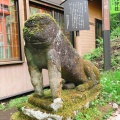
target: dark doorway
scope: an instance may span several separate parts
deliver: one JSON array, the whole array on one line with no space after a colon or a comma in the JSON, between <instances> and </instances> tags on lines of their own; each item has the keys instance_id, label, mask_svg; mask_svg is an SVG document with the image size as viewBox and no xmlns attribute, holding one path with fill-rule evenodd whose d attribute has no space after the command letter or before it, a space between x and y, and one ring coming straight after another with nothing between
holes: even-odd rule
<instances>
[{"instance_id":1,"label":"dark doorway","mask_svg":"<svg viewBox=\"0 0 120 120\"><path fill-rule=\"evenodd\" d=\"M100 46L99 45L98 41L96 40L102 38L102 20L96 19L95 20L95 30L96 42L96 47Z\"/></svg>"}]
</instances>

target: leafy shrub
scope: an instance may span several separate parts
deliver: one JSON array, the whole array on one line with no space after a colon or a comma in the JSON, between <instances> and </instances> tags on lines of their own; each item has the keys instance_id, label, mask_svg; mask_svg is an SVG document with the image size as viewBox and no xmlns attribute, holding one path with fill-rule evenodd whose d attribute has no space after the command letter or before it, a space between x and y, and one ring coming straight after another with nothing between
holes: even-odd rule
<instances>
[{"instance_id":1,"label":"leafy shrub","mask_svg":"<svg viewBox=\"0 0 120 120\"><path fill-rule=\"evenodd\" d=\"M120 14L119 13L117 14L111 14L110 17L110 27L111 33L117 28L118 28L119 25L120 27Z\"/></svg>"},{"instance_id":2,"label":"leafy shrub","mask_svg":"<svg viewBox=\"0 0 120 120\"><path fill-rule=\"evenodd\" d=\"M91 107L91 108L84 110L84 112L80 112L76 115L75 120L99 120L97 119L102 120L102 115L100 111L95 107Z\"/></svg>"},{"instance_id":3,"label":"leafy shrub","mask_svg":"<svg viewBox=\"0 0 120 120\"><path fill-rule=\"evenodd\" d=\"M95 49L91 51L91 53L84 54L83 57L83 58L91 61L101 70L103 70L104 61L103 46L103 39L99 39L97 40L99 45L96 49ZM110 51L111 49L110 53L111 51L111 66L112 70L120 70L120 39L119 37L114 39L113 39L109 42L111 42L111 46Z\"/></svg>"},{"instance_id":4,"label":"leafy shrub","mask_svg":"<svg viewBox=\"0 0 120 120\"><path fill-rule=\"evenodd\" d=\"M84 54L83 57L84 59L92 61L96 58L101 57L101 56L103 52L103 39L101 38L99 39L97 39L98 47L95 49L94 49L89 53Z\"/></svg>"},{"instance_id":5,"label":"leafy shrub","mask_svg":"<svg viewBox=\"0 0 120 120\"><path fill-rule=\"evenodd\" d=\"M106 102L112 102L113 101L119 104L120 104L120 71L112 71L110 72L104 72L101 74L101 78L102 90L102 95L104 98Z\"/></svg>"},{"instance_id":6,"label":"leafy shrub","mask_svg":"<svg viewBox=\"0 0 120 120\"><path fill-rule=\"evenodd\" d=\"M112 39L116 38L120 36L120 27L119 26L117 27L116 28L112 30L110 38Z\"/></svg>"},{"instance_id":7,"label":"leafy shrub","mask_svg":"<svg viewBox=\"0 0 120 120\"><path fill-rule=\"evenodd\" d=\"M99 39L97 39L98 47L97 48L92 50L91 53L87 53L83 55L83 57L84 59L92 61L99 69L99 70L103 69L103 39L101 38Z\"/></svg>"}]
</instances>

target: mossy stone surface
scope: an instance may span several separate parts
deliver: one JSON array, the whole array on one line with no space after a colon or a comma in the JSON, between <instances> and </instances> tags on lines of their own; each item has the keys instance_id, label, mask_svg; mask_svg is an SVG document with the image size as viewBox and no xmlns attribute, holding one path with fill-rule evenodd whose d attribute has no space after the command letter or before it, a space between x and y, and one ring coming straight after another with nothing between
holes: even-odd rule
<instances>
[{"instance_id":1,"label":"mossy stone surface","mask_svg":"<svg viewBox=\"0 0 120 120\"><path fill-rule=\"evenodd\" d=\"M61 78L65 79L67 83L74 83L76 86L88 82L89 80L93 80L95 85L96 82L100 82L99 75L99 71L97 67L89 61L83 59L77 52L73 47L70 42L65 36L63 32L61 30L53 17L48 14L44 13L45 14L35 14L32 16L25 22L23 30L23 35L25 42L25 52L28 65L29 71L31 77L31 81L37 94L42 95L42 91L43 83L38 86L36 86L36 82L33 81L42 81L42 75L41 73L42 69L48 69L49 76L50 86L53 92L52 94L54 98L56 98L60 97L61 93ZM40 90L36 89L39 88ZM39 78L38 76L39 73ZM57 76L56 78L54 77Z\"/></svg>"},{"instance_id":2,"label":"mossy stone surface","mask_svg":"<svg viewBox=\"0 0 120 120\"><path fill-rule=\"evenodd\" d=\"M77 111L78 112L83 110L86 109L86 103L89 103L94 100L97 99L98 96L100 92L101 86L102 85L98 84L97 85L88 90L87 90L83 92L77 91L76 89L68 90L62 90L62 96L63 104L63 108L58 109L58 111L53 111L49 106L52 102L53 101L51 91L49 90L45 91L45 93L43 97L39 97L38 95L34 94L33 94L28 98L28 102L24 104L25 108L27 108L37 110L41 110L39 111L44 112L52 114L56 114L62 116L63 116L63 120L66 120L66 118L71 117L73 120L75 116L74 113L74 111ZM25 114L24 116L21 112L21 114L18 114L18 116L25 117ZM16 119L11 119L14 120L18 120ZM28 120L27 118L24 120Z\"/></svg>"}]
</instances>

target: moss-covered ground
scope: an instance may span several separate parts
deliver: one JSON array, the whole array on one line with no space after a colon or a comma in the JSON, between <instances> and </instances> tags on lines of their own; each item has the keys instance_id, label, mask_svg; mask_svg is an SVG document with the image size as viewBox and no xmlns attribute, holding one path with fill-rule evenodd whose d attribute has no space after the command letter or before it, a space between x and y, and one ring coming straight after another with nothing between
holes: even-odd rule
<instances>
[{"instance_id":1,"label":"moss-covered ground","mask_svg":"<svg viewBox=\"0 0 120 120\"><path fill-rule=\"evenodd\" d=\"M74 111L80 112L81 111L85 109L86 107L86 103L89 103L95 99L96 99L100 92L101 85L99 84L97 85L89 90L84 92L77 91L76 89L68 90L63 90L62 93L63 107L64 108L60 108L57 112L52 110L50 107L49 107L53 100L51 93L51 91L50 90L46 90L43 97L39 97L38 95L34 94L33 94L28 98L28 102L27 102L23 104L18 107L19 111L20 112L16 113L12 116L12 120L19 120L20 117L23 120L27 120L30 118L22 114L20 109L21 109L22 106L25 106L25 108L33 109L35 110L39 110L43 112L46 112L52 114L56 114L61 116L65 119L69 117L71 117L73 119L75 118ZM19 118L15 118L16 115Z\"/></svg>"}]
</instances>

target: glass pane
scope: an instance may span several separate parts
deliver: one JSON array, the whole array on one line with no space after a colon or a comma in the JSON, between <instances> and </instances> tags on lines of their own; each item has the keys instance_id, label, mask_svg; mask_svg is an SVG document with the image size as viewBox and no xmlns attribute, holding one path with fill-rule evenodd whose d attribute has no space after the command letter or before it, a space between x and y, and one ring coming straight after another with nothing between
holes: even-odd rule
<instances>
[{"instance_id":1,"label":"glass pane","mask_svg":"<svg viewBox=\"0 0 120 120\"><path fill-rule=\"evenodd\" d=\"M68 39L69 41L70 39L70 33L69 32L65 32L64 25L64 14L62 12L55 10L54 15L54 17L59 25L61 29L65 35Z\"/></svg>"},{"instance_id":2,"label":"glass pane","mask_svg":"<svg viewBox=\"0 0 120 120\"><path fill-rule=\"evenodd\" d=\"M59 13L55 11L54 13L54 17L59 25Z\"/></svg>"},{"instance_id":3,"label":"glass pane","mask_svg":"<svg viewBox=\"0 0 120 120\"><path fill-rule=\"evenodd\" d=\"M36 13L47 13L52 15L52 10L47 8L42 7L35 5L30 5L30 15L32 15Z\"/></svg>"},{"instance_id":4,"label":"glass pane","mask_svg":"<svg viewBox=\"0 0 120 120\"><path fill-rule=\"evenodd\" d=\"M20 60L19 41L18 36L18 20L17 16L18 12L16 8L16 2L13 0L2 0L2 1L0 0L0 5L2 10L0 12L0 61L15 60Z\"/></svg>"},{"instance_id":5,"label":"glass pane","mask_svg":"<svg viewBox=\"0 0 120 120\"><path fill-rule=\"evenodd\" d=\"M3 34L0 34L0 58L4 58L4 54L3 47L4 43L3 42Z\"/></svg>"},{"instance_id":6,"label":"glass pane","mask_svg":"<svg viewBox=\"0 0 120 120\"><path fill-rule=\"evenodd\" d=\"M54 17L61 28L63 31L64 27L64 17L63 13L59 12L60 11L55 11L54 13Z\"/></svg>"},{"instance_id":7,"label":"glass pane","mask_svg":"<svg viewBox=\"0 0 120 120\"><path fill-rule=\"evenodd\" d=\"M30 5L30 15L32 15L36 13L40 13L40 10L38 8L32 7Z\"/></svg>"},{"instance_id":8,"label":"glass pane","mask_svg":"<svg viewBox=\"0 0 120 120\"><path fill-rule=\"evenodd\" d=\"M6 30L7 34L10 34L11 32L11 23L8 21L6 21Z\"/></svg>"},{"instance_id":9,"label":"glass pane","mask_svg":"<svg viewBox=\"0 0 120 120\"><path fill-rule=\"evenodd\" d=\"M52 15L52 11L50 9L42 8L41 8L44 12L49 14Z\"/></svg>"},{"instance_id":10,"label":"glass pane","mask_svg":"<svg viewBox=\"0 0 120 120\"><path fill-rule=\"evenodd\" d=\"M7 58L11 58L11 50L10 47L11 49L10 41L11 43L10 38L10 34L7 34L7 51L6 49Z\"/></svg>"}]
</instances>

